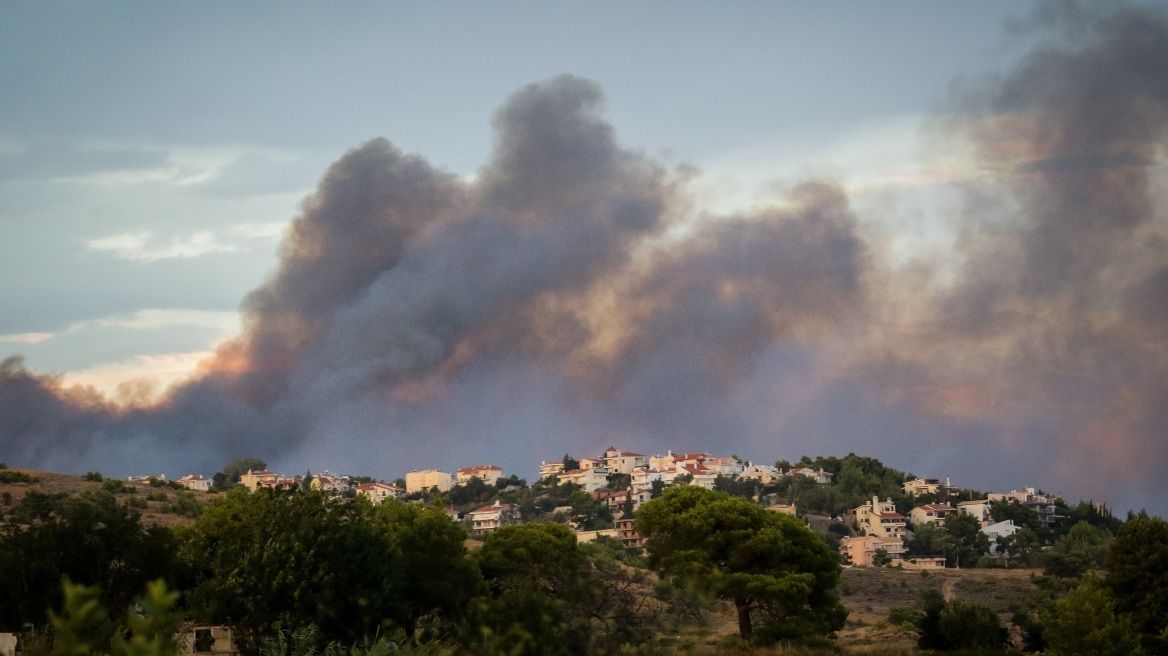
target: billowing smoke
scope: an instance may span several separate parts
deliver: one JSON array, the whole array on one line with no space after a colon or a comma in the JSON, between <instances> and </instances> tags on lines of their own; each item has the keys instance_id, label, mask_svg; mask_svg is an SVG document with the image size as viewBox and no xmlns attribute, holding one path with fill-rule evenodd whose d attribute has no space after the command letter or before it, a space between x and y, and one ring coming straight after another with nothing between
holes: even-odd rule
<instances>
[{"instance_id":1,"label":"billowing smoke","mask_svg":"<svg viewBox=\"0 0 1168 656\"><path fill-rule=\"evenodd\" d=\"M521 89L497 112L495 153L472 181L459 178L378 138L352 150L330 168L291 226L274 276L243 299L243 333L202 365L200 373L153 405L125 407L28 371L14 358L0 366L0 455L12 462L74 470L151 462L167 469L212 471L230 457L257 453L278 464L314 463L392 476L421 465L454 466L484 460L531 469L539 459L595 451L611 443L649 451L694 448L769 458L852 451L875 455L897 466L986 488L1038 484L1066 494L1152 507L1165 496L1168 411L1168 247L1163 150L1168 117L1168 17L1157 8L1049 6L1029 27L1047 36L1012 73L967 85L938 120L949 136L973 144L983 174L961 183L967 200L948 259L894 267L838 184L817 179L796 184L773 207L733 216L703 215L686 192L690 171L674 170L618 145L595 83L567 76Z\"/></svg>"}]
</instances>

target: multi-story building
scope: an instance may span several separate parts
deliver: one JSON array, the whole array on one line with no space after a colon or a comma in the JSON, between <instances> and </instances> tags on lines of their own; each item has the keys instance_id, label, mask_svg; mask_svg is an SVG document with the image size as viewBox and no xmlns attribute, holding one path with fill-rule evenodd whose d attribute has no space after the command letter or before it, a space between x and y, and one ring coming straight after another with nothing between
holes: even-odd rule
<instances>
[{"instance_id":1,"label":"multi-story building","mask_svg":"<svg viewBox=\"0 0 1168 656\"><path fill-rule=\"evenodd\" d=\"M839 546L839 551L846 564L854 566L872 566L877 550L884 550L893 561L900 561L907 550L901 537L883 537L867 535L869 536L846 537L841 539Z\"/></svg>"},{"instance_id":2,"label":"multi-story building","mask_svg":"<svg viewBox=\"0 0 1168 656\"><path fill-rule=\"evenodd\" d=\"M764 486L773 484L781 478L782 474L778 469L772 466L764 465L749 465L738 476L739 479L757 480Z\"/></svg>"},{"instance_id":3,"label":"multi-story building","mask_svg":"<svg viewBox=\"0 0 1168 656\"><path fill-rule=\"evenodd\" d=\"M946 504L925 504L914 508L910 512L909 518L915 526L943 522L946 516L958 513L957 509Z\"/></svg>"},{"instance_id":4,"label":"multi-story building","mask_svg":"<svg viewBox=\"0 0 1168 656\"><path fill-rule=\"evenodd\" d=\"M647 458L642 454L627 451L623 451L610 446L606 451L602 459L605 466L610 472L624 474L630 474L635 469L647 466Z\"/></svg>"},{"instance_id":5,"label":"multi-story building","mask_svg":"<svg viewBox=\"0 0 1168 656\"><path fill-rule=\"evenodd\" d=\"M260 486L261 482L268 481L274 481L278 478L276 474L266 470L248 470L247 473L240 476L240 483L247 487L250 491L255 492Z\"/></svg>"},{"instance_id":6,"label":"multi-story building","mask_svg":"<svg viewBox=\"0 0 1168 656\"><path fill-rule=\"evenodd\" d=\"M939 479L931 478L918 478L905 482L902 486L905 494L912 496L927 494L938 494L943 487Z\"/></svg>"},{"instance_id":7,"label":"multi-story building","mask_svg":"<svg viewBox=\"0 0 1168 656\"><path fill-rule=\"evenodd\" d=\"M477 465L479 466L466 467L456 470L456 480L458 484L463 485L476 478L482 481L488 485L493 485L503 476L503 468L495 465Z\"/></svg>"},{"instance_id":8,"label":"multi-story building","mask_svg":"<svg viewBox=\"0 0 1168 656\"><path fill-rule=\"evenodd\" d=\"M407 493L413 494L414 493L428 491L434 488L438 488L442 492L448 491L452 488L453 477L448 473L437 470L421 470L407 473L405 478Z\"/></svg>"},{"instance_id":9,"label":"multi-story building","mask_svg":"<svg viewBox=\"0 0 1168 656\"><path fill-rule=\"evenodd\" d=\"M603 467L590 469L582 468L574 470L560 472L557 476L561 484L568 483L572 483L578 485L586 492L590 493L600 489L607 485L607 480L608 472Z\"/></svg>"},{"instance_id":10,"label":"multi-story building","mask_svg":"<svg viewBox=\"0 0 1168 656\"><path fill-rule=\"evenodd\" d=\"M635 518L630 515L620 515L614 521L614 526L623 545L629 547L643 547L644 539L635 531Z\"/></svg>"},{"instance_id":11,"label":"multi-story building","mask_svg":"<svg viewBox=\"0 0 1168 656\"><path fill-rule=\"evenodd\" d=\"M906 525L906 521L904 516L896 512L895 505L890 499L882 502L874 495L872 501L855 509L855 515L857 527L862 534L880 537L903 537Z\"/></svg>"},{"instance_id":12,"label":"multi-story building","mask_svg":"<svg viewBox=\"0 0 1168 656\"><path fill-rule=\"evenodd\" d=\"M564 464L562 460L549 462L542 460L539 469L539 479L542 480L564 471Z\"/></svg>"},{"instance_id":13,"label":"multi-story building","mask_svg":"<svg viewBox=\"0 0 1168 656\"><path fill-rule=\"evenodd\" d=\"M504 525L517 523L519 518L518 507L512 504L504 504L497 500L492 504L468 513L468 519L471 525L471 532L475 535L482 535L488 532L495 530Z\"/></svg>"},{"instance_id":14,"label":"multi-story building","mask_svg":"<svg viewBox=\"0 0 1168 656\"><path fill-rule=\"evenodd\" d=\"M395 499L399 497L402 491L396 485L379 482L370 482L357 485L357 494L364 496L370 500L374 505L378 505L388 499Z\"/></svg>"}]
</instances>

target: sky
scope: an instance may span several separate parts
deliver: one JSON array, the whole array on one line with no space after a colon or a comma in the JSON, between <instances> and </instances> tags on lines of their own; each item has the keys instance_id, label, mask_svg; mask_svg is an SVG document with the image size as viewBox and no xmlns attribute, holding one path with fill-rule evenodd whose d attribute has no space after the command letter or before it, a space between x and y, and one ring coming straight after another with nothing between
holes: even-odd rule
<instances>
[{"instance_id":1,"label":"sky","mask_svg":"<svg viewBox=\"0 0 1168 656\"><path fill-rule=\"evenodd\" d=\"M1160 5L1003 2L742 3L199 3L185 4L0 3L0 459L13 465L77 472L211 474L233 457L258 456L285 473L328 470L393 479L412 469L494 463L532 479L539 461L599 453L609 444L644 453L702 450L761 462L857 452L894 467L976 489L1006 491L1027 485L1113 507L1168 512L1168 221L1164 157L1168 109L1168 14Z\"/></svg>"}]
</instances>

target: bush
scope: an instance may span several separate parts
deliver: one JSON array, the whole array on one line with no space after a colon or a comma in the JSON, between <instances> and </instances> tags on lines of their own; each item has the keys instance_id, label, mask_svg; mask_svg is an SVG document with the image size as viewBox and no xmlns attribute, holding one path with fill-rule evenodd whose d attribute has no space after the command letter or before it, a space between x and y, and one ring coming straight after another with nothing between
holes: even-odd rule
<instances>
[{"instance_id":1,"label":"bush","mask_svg":"<svg viewBox=\"0 0 1168 656\"><path fill-rule=\"evenodd\" d=\"M124 505L135 508L144 509L148 507L147 499L135 495L130 497L125 500Z\"/></svg>"},{"instance_id":2,"label":"bush","mask_svg":"<svg viewBox=\"0 0 1168 656\"><path fill-rule=\"evenodd\" d=\"M7 470L2 470L0 473L0 483L33 483L38 482L38 479L22 472Z\"/></svg>"},{"instance_id":3,"label":"bush","mask_svg":"<svg viewBox=\"0 0 1168 656\"><path fill-rule=\"evenodd\" d=\"M924 617L924 613L917 609L906 606L892 606L889 611L888 618L888 623L896 625L901 625L910 624L915 629L919 628Z\"/></svg>"},{"instance_id":4,"label":"bush","mask_svg":"<svg viewBox=\"0 0 1168 656\"><path fill-rule=\"evenodd\" d=\"M83 476L84 480L92 482L103 482L103 476L101 473L94 471L89 471Z\"/></svg>"},{"instance_id":5,"label":"bush","mask_svg":"<svg viewBox=\"0 0 1168 656\"><path fill-rule=\"evenodd\" d=\"M962 599L956 599L946 602L938 589L925 592L926 608L921 623L921 635L917 645L922 649L948 650L971 649L1000 650L1006 647L1009 633L1001 624L996 612L986 605Z\"/></svg>"},{"instance_id":6,"label":"bush","mask_svg":"<svg viewBox=\"0 0 1168 656\"><path fill-rule=\"evenodd\" d=\"M137 492L136 488L127 485L120 480L116 479L105 479L102 484L102 489L113 494L126 493L133 494Z\"/></svg>"}]
</instances>

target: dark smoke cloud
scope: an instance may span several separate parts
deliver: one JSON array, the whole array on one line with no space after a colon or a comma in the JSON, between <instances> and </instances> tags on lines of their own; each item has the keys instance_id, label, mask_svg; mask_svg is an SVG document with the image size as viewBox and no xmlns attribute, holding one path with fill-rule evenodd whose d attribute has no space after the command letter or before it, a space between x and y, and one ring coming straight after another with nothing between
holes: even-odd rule
<instances>
[{"instance_id":1,"label":"dark smoke cloud","mask_svg":"<svg viewBox=\"0 0 1168 656\"><path fill-rule=\"evenodd\" d=\"M595 451L613 442L648 451L672 448L732 451L763 459L855 450L926 475L953 475L959 484L999 488L1035 483L1068 494L1152 507L1165 496L1163 465L1168 462L1168 249L1163 154L1168 115L1168 17L1159 8L1047 5L1026 27L1042 39L1013 72L967 87L940 119L951 137L973 144L983 176L964 184L967 209L957 227L953 260L893 268L840 187L826 180L800 183L770 208L733 216L696 215L685 187L689 171L674 171L617 144L595 83L567 76L521 89L495 115L495 153L472 180L460 179L378 138L349 152L330 168L291 226L275 275L243 300L244 332L203 365L200 374L151 406L121 406L6 361L0 371L0 456L23 464L77 469L147 462L212 471L233 455L260 454L279 464L320 457L324 466L374 467L383 476L427 465L455 466L486 459L530 470L538 459Z\"/></svg>"}]
</instances>

